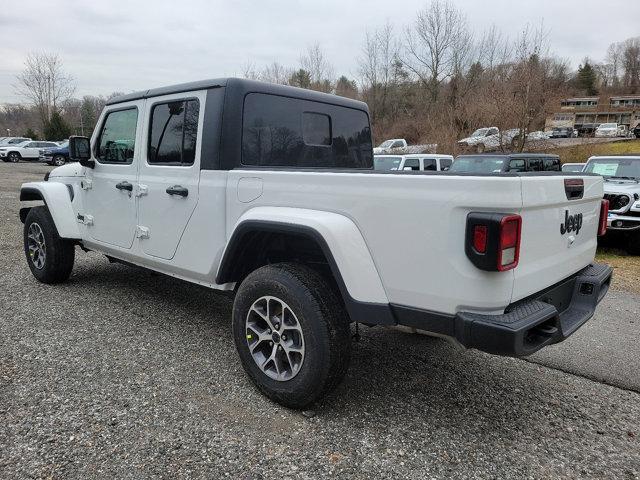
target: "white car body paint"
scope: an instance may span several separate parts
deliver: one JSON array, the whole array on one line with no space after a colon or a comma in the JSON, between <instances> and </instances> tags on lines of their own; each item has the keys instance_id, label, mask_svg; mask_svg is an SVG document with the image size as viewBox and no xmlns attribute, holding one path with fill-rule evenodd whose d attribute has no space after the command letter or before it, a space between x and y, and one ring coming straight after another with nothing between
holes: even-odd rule
<instances>
[{"instance_id":1,"label":"white car body paint","mask_svg":"<svg viewBox=\"0 0 640 480\"><path fill-rule=\"evenodd\" d=\"M94 146L103 120L108 112L134 105L139 109L135 158L131 165L96 164L94 170L72 163L52 170L49 181L32 184L42 192L63 237L79 239L85 247L112 257L213 288L229 290L233 284L217 284L215 280L226 246L236 227L246 219L281 222L313 228L321 234L331 249L348 291L354 299L370 303L389 303L448 314L466 311L502 314L508 305L572 275L593 261L596 247L596 232L602 189L602 178L584 175L585 193L581 201L569 202L565 195L564 176L547 176L422 174L414 175L350 171L242 168L227 170L201 170L199 154L191 167L176 172L172 167L151 167L146 163L149 108L162 99L185 98L185 94L137 100L105 107L91 141ZM522 215L523 221L520 264L514 271L488 272L475 267L464 253L467 215L472 212L490 212ZM584 214L583 230L571 244L559 233L566 211ZM165 196L164 189L179 182L188 186L193 203L183 202L184 198ZM131 196L114 188L115 184L125 179L133 185ZM189 91L187 96L205 101L206 91ZM200 143L204 119L202 113L198 121L198 138ZM75 196L71 203L66 185L73 185ZM93 223L77 221L78 216L92 217Z\"/></svg>"}]
</instances>

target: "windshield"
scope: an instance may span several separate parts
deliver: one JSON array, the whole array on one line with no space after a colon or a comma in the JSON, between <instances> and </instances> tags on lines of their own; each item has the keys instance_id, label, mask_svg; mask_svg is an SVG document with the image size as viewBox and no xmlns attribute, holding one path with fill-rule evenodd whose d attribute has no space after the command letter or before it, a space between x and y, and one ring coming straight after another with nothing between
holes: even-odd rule
<instances>
[{"instance_id":1,"label":"windshield","mask_svg":"<svg viewBox=\"0 0 640 480\"><path fill-rule=\"evenodd\" d=\"M640 179L640 158L635 159L627 158L598 158L588 162L584 170L586 172L599 174L606 178L625 177Z\"/></svg>"},{"instance_id":2,"label":"windshield","mask_svg":"<svg viewBox=\"0 0 640 480\"><path fill-rule=\"evenodd\" d=\"M505 157L493 156L465 156L456 158L448 172L486 173L493 173L502 172L505 160Z\"/></svg>"},{"instance_id":3,"label":"windshield","mask_svg":"<svg viewBox=\"0 0 640 480\"><path fill-rule=\"evenodd\" d=\"M380 144L378 148L388 148L392 145L393 141L394 140L387 140Z\"/></svg>"},{"instance_id":4,"label":"windshield","mask_svg":"<svg viewBox=\"0 0 640 480\"><path fill-rule=\"evenodd\" d=\"M68 139L67 141L64 141L59 144L59 148L67 148L69 144L69 143Z\"/></svg>"},{"instance_id":5,"label":"windshield","mask_svg":"<svg viewBox=\"0 0 640 480\"><path fill-rule=\"evenodd\" d=\"M398 170L402 160L402 157L388 157L374 156L374 169L377 170L387 171L394 170Z\"/></svg>"},{"instance_id":6,"label":"windshield","mask_svg":"<svg viewBox=\"0 0 640 480\"><path fill-rule=\"evenodd\" d=\"M604 123L599 126L599 128L605 128L609 129L613 128L617 128L617 124L613 123Z\"/></svg>"},{"instance_id":7,"label":"windshield","mask_svg":"<svg viewBox=\"0 0 640 480\"><path fill-rule=\"evenodd\" d=\"M471 134L471 137L480 137L485 136L488 130L488 128L482 128L475 131Z\"/></svg>"}]
</instances>

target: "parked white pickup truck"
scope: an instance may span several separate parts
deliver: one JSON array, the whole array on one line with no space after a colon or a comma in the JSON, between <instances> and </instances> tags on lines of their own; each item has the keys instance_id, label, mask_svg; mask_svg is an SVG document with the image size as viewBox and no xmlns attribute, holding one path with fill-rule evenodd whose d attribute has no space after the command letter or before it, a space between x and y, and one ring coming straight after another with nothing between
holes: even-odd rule
<instances>
[{"instance_id":1,"label":"parked white pickup truck","mask_svg":"<svg viewBox=\"0 0 640 480\"><path fill-rule=\"evenodd\" d=\"M350 323L405 327L448 338L459 345L501 355L523 356L565 339L590 318L609 287L611 268L593 263L597 236L606 226L606 203L602 203L603 181L600 175L541 172L474 175L419 171L400 174L374 171L367 104L333 95L239 79L219 79L149 90L109 100L91 138L71 137L70 158L80 161L53 169L44 181L23 184L19 199L45 203L41 206L25 205L20 209L27 263L36 279L51 284L65 281L72 272L76 245L106 255L110 260L132 264L212 288L235 292L231 327L241 363L260 391L285 406L300 408L310 405L339 383L348 366L351 346Z\"/></svg>"}]
</instances>

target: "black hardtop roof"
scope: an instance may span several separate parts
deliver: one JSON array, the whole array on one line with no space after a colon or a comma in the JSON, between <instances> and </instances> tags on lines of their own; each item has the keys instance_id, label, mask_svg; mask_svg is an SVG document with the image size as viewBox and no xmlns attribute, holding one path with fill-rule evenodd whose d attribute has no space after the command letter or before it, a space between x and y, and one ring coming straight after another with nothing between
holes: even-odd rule
<instances>
[{"instance_id":1,"label":"black hardtop roof","mask_svg":"<svg viewBox=\"0 0 640 480\"><path fill-rule=\"evenodd\" d=\"M292 97L300 99L331 104L368 111L366 103L331 94L323 93L295 87L237 78L220 78L203 80L140 91L116 97L108 101L106 105L111 105L136 100L150 98L170 94L224 87L229 87L246 93L262 93Z\"/></svg>"},{"instance_id":2,"label":"black hardtop roof","mask_svg":"<svg viewBox=\"0 0 640 480\"><path fill-rule=\"evenodd\" d=\"M501 152L497 153L486 152L488 153L474 154L466 154L460 155L455 158L466 157L480 157L484 156L491 157L528 158L547 158L551 157L555 158L559 158L559 156L555 154L539 153L528 153L524 152L518 153L505 153Z\"/></svg>"}]
</instances>

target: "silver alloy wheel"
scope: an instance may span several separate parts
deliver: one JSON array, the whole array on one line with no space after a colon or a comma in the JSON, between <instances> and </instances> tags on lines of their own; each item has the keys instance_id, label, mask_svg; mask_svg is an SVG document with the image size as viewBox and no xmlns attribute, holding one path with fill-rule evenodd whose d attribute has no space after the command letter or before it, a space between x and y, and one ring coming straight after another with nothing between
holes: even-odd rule
<instances>
[{"instance_id":1,"label":"silver alloy wheel","mask_svg":"<svg viewBox=\"0 0 640 480\"><path fill-rule=\"evenodd\" d=\"M304 338L302 328L296 316L290 307L282 300L273 296L263 296L253 303L246 317L246 338L250 353L258 367L269 377L278 381L287 381L295 377L299 372L304 361L305 351Z\"/></svg>"},{"instance_id":2,"label":"silver alloy wheel","mask_svg":"<svg viewBox=\"0 0 640 480\"><path fill-rule=\"evenodd\" d=\"M18 154L14 152L11 152L9 155L9 160L13 163L18 163L20 158Z\"/></svg>"},{"instance_id":3,"label":"silver alloy wheel","mask_svg":"<svg viewBox=\"0 0 640 480\"><path fill-rule=\"evenodd\" d=\"M28 237L28 249L31 260L36 269L40 270L44 267L46 258L46 250L45 239L41 228L38 223L33 223L29 226Z\"/></svg>"},{"instance_id":4,"label":"silver alloy wheel","mask_svg":"<svg viewBox=\"0 0 640 480\"><path fill-rule=\"evenodd\" d=\"M61 166L65 164L65 160L63 156L55 156L53 160L53 164L56 166Z\"/></svg>"}]
</instances>

